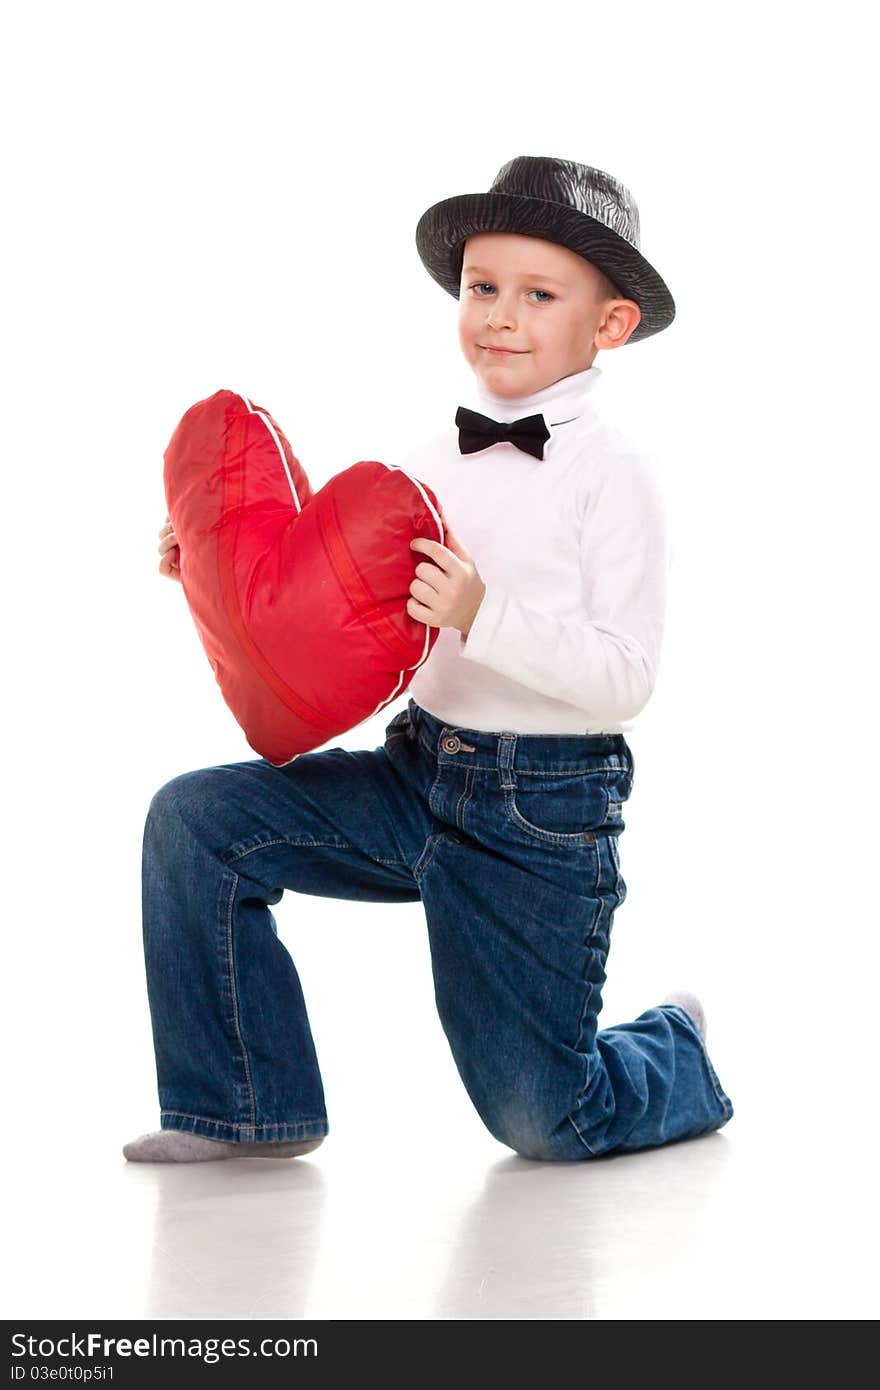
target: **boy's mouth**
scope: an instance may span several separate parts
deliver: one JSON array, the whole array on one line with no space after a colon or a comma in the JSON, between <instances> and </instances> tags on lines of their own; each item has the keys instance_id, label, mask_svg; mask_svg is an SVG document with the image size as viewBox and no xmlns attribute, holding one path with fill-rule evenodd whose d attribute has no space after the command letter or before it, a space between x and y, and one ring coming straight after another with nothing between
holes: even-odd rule
<instances>
[{"instance_id":1,"label":"boy's mouth","mask_svg":"<svg viewBox=\"0 0 880 1390\"><path fill-rule=\"evenodd\" d=\"M494 354L515 355L522 355L526 350L519 350L507 349L485 345L480 345L482 349Z\"/></svg>"}]
</instances>

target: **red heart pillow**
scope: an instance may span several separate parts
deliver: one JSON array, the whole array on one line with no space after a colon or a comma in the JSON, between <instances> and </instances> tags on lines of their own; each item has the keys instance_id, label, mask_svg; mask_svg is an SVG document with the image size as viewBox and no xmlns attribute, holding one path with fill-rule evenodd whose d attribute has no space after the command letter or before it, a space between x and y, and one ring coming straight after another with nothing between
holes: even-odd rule
<instances>
[{"instance_id":1,"label":"red heart pillow","mask_svg":"<svg viewBox=\"0 0 880 1390\"><path fill-rule=\"evenodd\" d=\"M444 541L447 524L432 490L396 466L362 460L334 476L316 493L273 416L238 393L223 389L192 406L181 418L165 451L164 482L169 516L180 548L180 577L198 632L225 700L253 749L277 767L374 715L405 690L417 668L426 660L440 631L411 617L406 608L418 555L408 545L416 535Z\"/></svg>"}]
</instances>

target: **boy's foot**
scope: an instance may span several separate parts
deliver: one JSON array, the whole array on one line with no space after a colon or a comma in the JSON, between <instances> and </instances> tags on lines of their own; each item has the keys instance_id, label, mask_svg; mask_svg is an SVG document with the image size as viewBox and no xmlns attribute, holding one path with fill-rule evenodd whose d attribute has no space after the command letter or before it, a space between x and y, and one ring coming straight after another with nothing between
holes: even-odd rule
<instances>
[{"instance_id":1,"label":"boy's foot","mask_svg":"<svg viewBox=\"0 0 880 1390\"><path fill-rule=\"evenodd\" d=\"M660 1003L679 1005L692 1017L703 1040L706 1040L706 1025L705 1012L701 1003L695 994L688 991L679 990L668 994Z\"/></svg>"},{"instance_id":2,"label":"boy's foot","mask_svg":"<svg viewBox=\"0 0 880 1390\"><path fill-rule=\"evenodd\" d=\"M253 1142L235 1142L216 1140L189 1132L166 1129L145 1134L123 1146L122 1153L128 1161L153 1162L193 1162L245 1157L280 1158L297 1156L315 1150L323 1141L322 1137L293 1141Z\"/></svg>"}]
</instances>

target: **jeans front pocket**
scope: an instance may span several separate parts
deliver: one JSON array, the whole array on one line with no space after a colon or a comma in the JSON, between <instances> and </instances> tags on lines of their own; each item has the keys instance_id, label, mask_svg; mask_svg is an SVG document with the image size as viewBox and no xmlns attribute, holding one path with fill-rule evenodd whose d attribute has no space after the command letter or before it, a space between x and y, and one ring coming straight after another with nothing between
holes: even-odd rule
<instances>
[{"instance_id":1,"label":"jeans front pocket","mask_svg":"<svg viewBox=\"0 0 880 1390\"><path fill-rule=\"evenodd\" d=\"M527 837L546 843L567 844L590 843L606 819L609 797L606 775L600 771L564 773L549 772L516 772L516 787L508 787L504 789L506 821Z\"/></svg>"}]
</instances>

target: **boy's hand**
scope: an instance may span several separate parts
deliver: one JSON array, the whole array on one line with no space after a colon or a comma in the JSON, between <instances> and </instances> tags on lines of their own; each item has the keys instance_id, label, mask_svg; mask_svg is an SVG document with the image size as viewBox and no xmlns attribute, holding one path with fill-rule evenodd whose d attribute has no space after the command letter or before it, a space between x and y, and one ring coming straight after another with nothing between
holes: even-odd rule
<instances>
[{"instance_id":1,"label":"boy's hand","mask_svg":"<svg viewBox=\"0 0 880 1390\"><path fill-rule=\"evenodd\" d=\"M420 551L428 557L424 562L417 564L406 607L410 616L430 626L455 628L467 636L483 598L486 588L467 550L447 523L446 532L447 545L427 538L415 538L410 543L412 549Z\"/></svg>"},{"instance_id":2,"label":"boy's hand","mask_svg":"<svg viewBox=\"0 0 880 1390\"><path fill-rule=\"evenodd\" d=\"M166 517L166 522L159 531L160 541L158 548L161 558L159 568L160 573L181 582L180 569L180 553L178 544L170 521L170 517Z\"/></svg>"}]
</instances>

